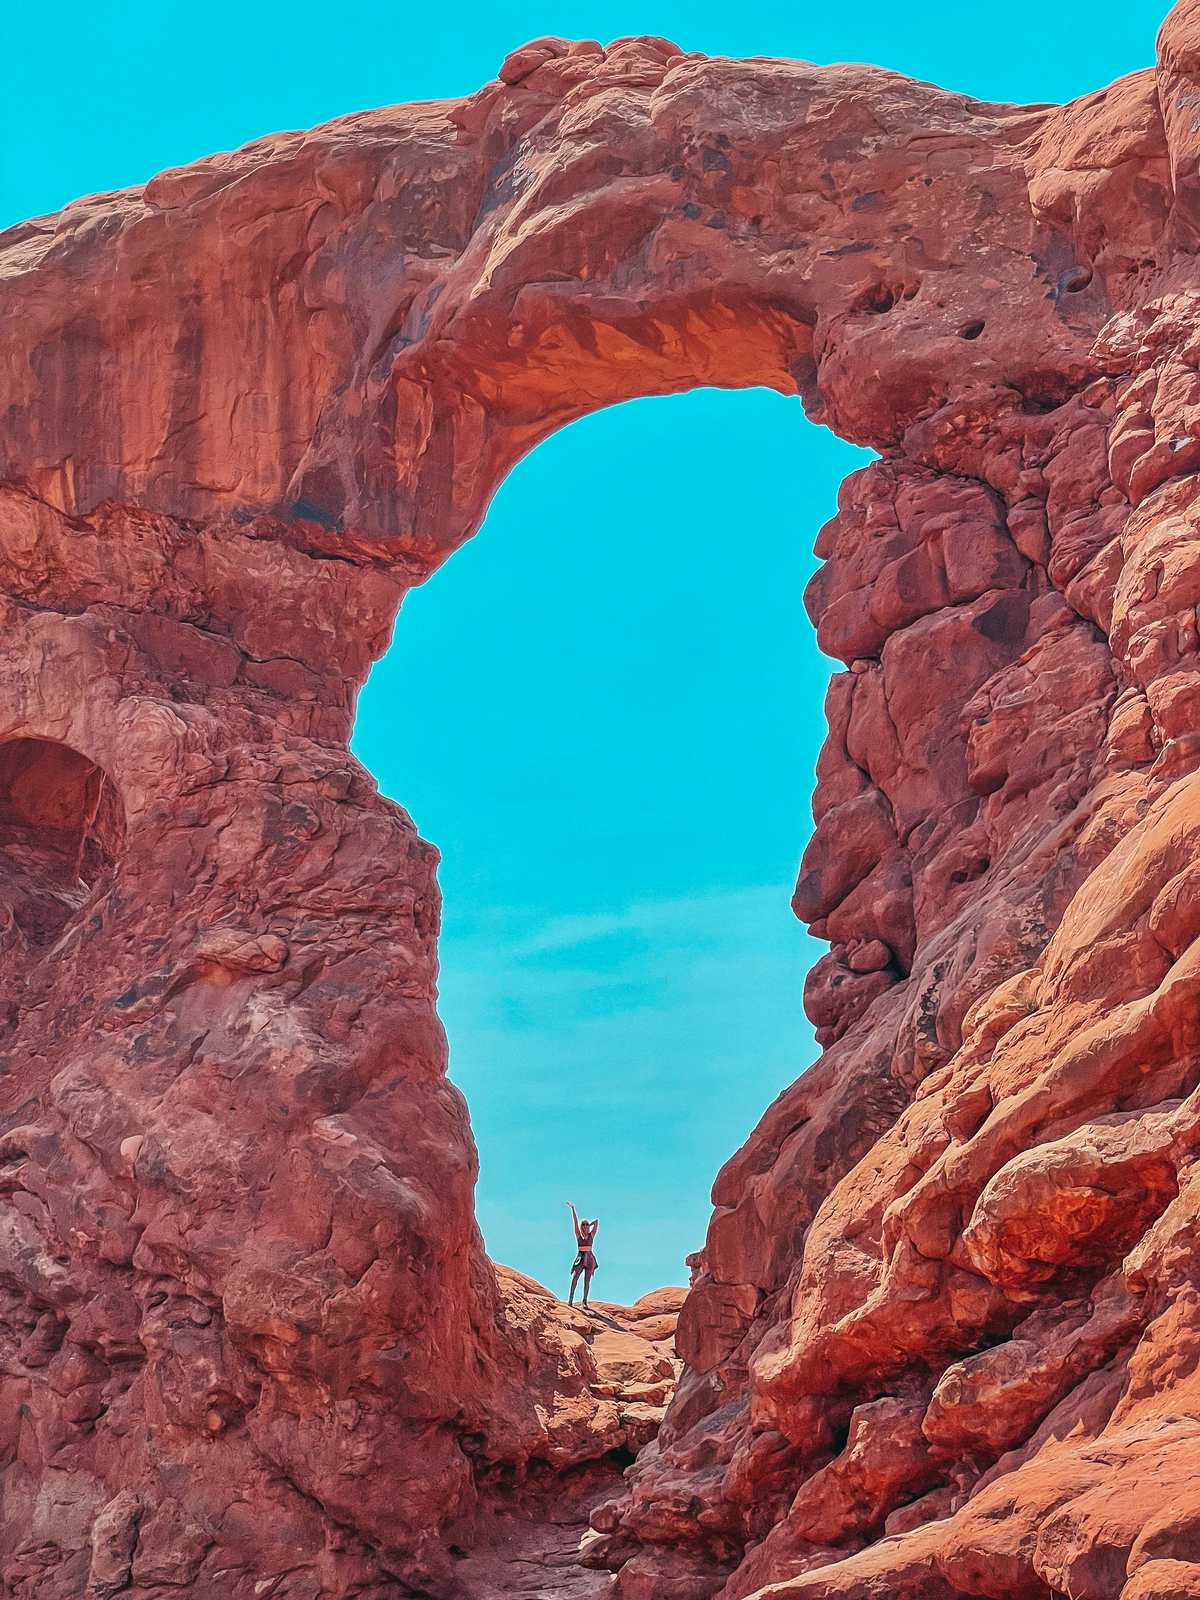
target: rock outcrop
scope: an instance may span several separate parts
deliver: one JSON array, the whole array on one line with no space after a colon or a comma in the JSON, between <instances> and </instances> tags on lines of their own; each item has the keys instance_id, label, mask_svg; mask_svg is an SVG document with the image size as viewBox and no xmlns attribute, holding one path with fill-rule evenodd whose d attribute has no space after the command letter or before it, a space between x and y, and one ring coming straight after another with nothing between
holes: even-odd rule
<instances>
[{"instance_id":1,"label":"rock outcrop","mask_svg":"<svg viewBox=\"0 0 1200 1600\"><path fill-rule=\"evenodd\" d=\"M983 1596L1145 1600L1200 1594L1200 1165L1200 273L1200 3L1184 0L1164 23L1156 66L1062 108L983 104L875 69L689 57L662 39L528 44L471 100L381 111L262 141L0 235L0 606L0 1349L0 1583L12 1596L393 1597L594 1592L608 1569L621 1600ZM795 910L831 946L805 992L824 1052L718 1175L712 1223L675 1336L684 1371L660 1429L671 1303L595 1334L535 1286L488 1264L472 1217L473 1144L435 1013L436 855L346 753L355 696L404 595L473 531L510 464L563 422L606 403L703 384L773 386L880 459L848 480L807 600L821 646L840 660ZM496 1520L564 1494L593 1523L578 1573L535 1517L515 1545Z\"/></svg>"}]
</instances>

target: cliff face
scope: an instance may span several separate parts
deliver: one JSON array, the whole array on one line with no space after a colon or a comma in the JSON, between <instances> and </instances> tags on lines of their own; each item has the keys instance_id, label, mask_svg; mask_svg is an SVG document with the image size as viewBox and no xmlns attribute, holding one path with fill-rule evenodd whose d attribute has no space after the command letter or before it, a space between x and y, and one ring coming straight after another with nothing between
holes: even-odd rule
<instances>
[{"instance_id":1,"label":"cliff face","mask_svg":"<svg viewBox=\"0 0 1200 1600\"><path fill-rule=\"evenodd\" d=\"M506 469L562 422L608 402L702 384L771 384L882 459L848 481L807 600L823 648L841 658L795 909L830 945L805 994L824 1051L717 1177L708 1242L676 1336L685 1369L662 1429L593 1520L588 1566L613 1569L622 1600L799 1595L1162 1597L1200 1593L1200 1262L1195 1241L1200 1053L1200 281L1200 3L1188 0L1164 24L1157 66L1064 108L989 106L872 69L690 58L662 40L527 45L470 101L375 112L217 157L1 235L0 834L0 1474L0 1579L12 1595L161 1597L485 1595L462 1552L495 1509L570 1471L611 1469L656 1431L663 1351L632 1375L527 1283L488 1264L472 1217L473 1145L435 1014L436 855L346 753L355 695L407 589L473 531Z\"/></svg>"}]
</instances>

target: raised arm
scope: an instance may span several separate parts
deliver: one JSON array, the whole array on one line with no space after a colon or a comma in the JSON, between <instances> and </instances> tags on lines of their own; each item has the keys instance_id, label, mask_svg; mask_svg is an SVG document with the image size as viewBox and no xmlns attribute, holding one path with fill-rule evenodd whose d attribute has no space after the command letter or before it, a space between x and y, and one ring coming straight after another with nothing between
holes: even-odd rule
<instances>
[{"instance_id":1,"label":"raised arm","mask_svg":"<svg viewBox=\"0 0 1200 1600\"><path fill-rule=\"evenodd\" d=\"M575 1206L570 1202L566 1202L572 1214L575 1235L577 1243L582 1243L582 1238L578 1215Z\"/></svg>"}]
</instances>

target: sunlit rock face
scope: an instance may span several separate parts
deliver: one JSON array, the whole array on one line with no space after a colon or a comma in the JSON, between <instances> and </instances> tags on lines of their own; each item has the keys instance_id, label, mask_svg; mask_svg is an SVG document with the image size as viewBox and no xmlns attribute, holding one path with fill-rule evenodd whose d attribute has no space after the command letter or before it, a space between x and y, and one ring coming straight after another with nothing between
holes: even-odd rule
<instances>
[{"instance_id":1,"label":"sunlit rock face","mask_svg":"<svg viewBox=\"0 0 1200 1600\"><path fill-rule=\"evenodd\" d=\"M638 1600L977 1595L1149 1600L1200 1593L1200 1168L1200 656L1200 279L1200 4L1188 0L1164 25L1157 66L1064 108L985 105L874 69L688 57L661 39L524 46L472 100L369 113L218 156L0 235L0 606L0 1485L0 1586L17 1597L486 1596L502 1592L495 1519L517 1509L553 1524L558 1490L593 1509L578 1588ZM405 593L473 531L510 464L560 424L605 403L704 384L774 386L881 459L847 482L806 601L822 647L840 659L795 910L831 946L805 991L824 1051L716 1178L712 1226L671 1347L676 1301L611 1312L606 1334L485 1257L471 1210L476 1156L435 1013L436 855L346 752L355 696ZM660 1430L675 1349L686 1365Z\"/></svg>"}]
</instances>

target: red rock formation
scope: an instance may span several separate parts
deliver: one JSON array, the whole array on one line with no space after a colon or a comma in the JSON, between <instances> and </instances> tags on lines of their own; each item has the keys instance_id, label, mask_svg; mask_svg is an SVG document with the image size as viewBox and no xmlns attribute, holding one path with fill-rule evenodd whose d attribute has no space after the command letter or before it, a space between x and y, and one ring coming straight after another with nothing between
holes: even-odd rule
<instances>
[{"instance_id":1,"label":"red rock formation","mask_svg":"<svg viewBox=\"0 0 1200 1600\"><path fill-rule=\"evenodd\" d=\"M470 1212L475 1155L434 1012L435 856L346 754L354 696L408 588L470 534L511 462L564 421L617 399L704 384L771 384L881 459L848 481L807 599L823 648L841 658L795 909L831 945L806 993L825 1050L716 1179L714 1217L677 1333L685 1370L658 1437L594 1509L586 1572L612 1567L622 1600L885 1595L1158 1599L1200 1593L1200 1260L1197 1255L1200 474L1200 2L1186 0L1163 26L1158 66L1063 108L986 105L868 68L702 60L659 40L529 44L471 101L378 112L248 146L0 237L4 400L0 755L3 1351L0 1579L12 1595L370 1596L502 1593L496 1517L573 1481L581 1514L619 1453L655 1431L665 1359L587 1332L529 1283L490 1269Z\"/></svg>"}]
</instances>

